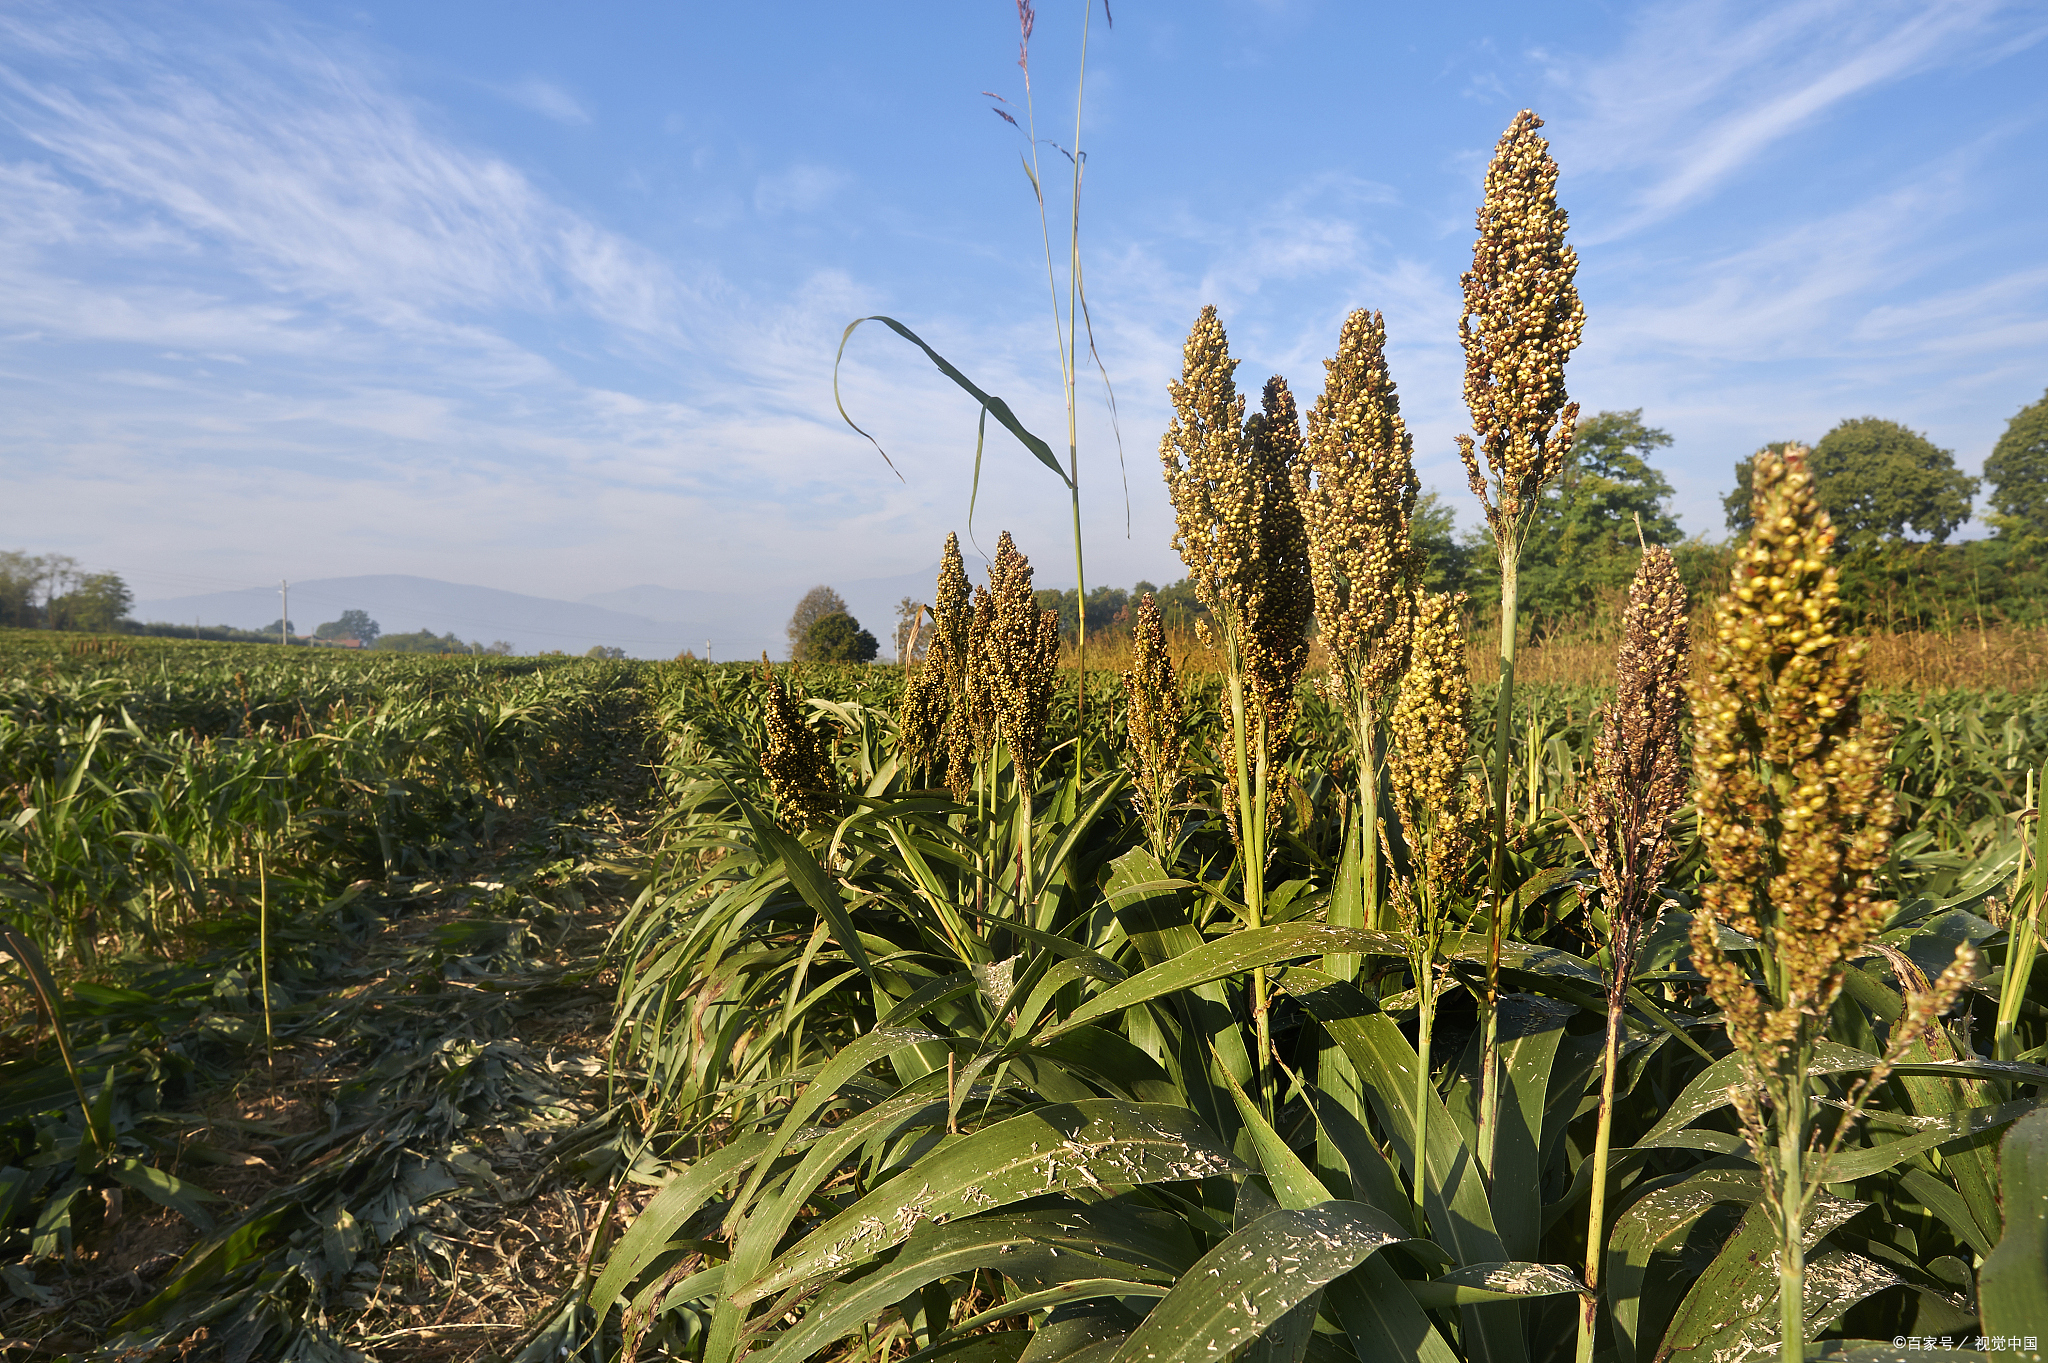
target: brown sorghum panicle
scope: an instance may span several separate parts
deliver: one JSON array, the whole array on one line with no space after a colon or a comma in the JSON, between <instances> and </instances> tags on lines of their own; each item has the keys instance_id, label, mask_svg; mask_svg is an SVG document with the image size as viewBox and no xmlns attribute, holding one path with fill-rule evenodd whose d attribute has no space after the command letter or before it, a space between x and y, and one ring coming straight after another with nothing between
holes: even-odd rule
<instances>
[{"instance_id":1,"label":"brown sorghum panicle","mask_svg":"<svg viewBox=\"0 0 2048 1363\"><path fill-rule=\"evenodd\" d=\"M1647 547L1629 590L1617 663L1617 686L1595 747L1593 784L1576 827L1599 877L1608 918L1615 985L1626 987L1644 933L1654 918L1651 900L1678 852L1670 821L1688 797L1681 750L1690 662L1688 598L1671 554L1661 547Z\"/></svg>"}]
</instances>

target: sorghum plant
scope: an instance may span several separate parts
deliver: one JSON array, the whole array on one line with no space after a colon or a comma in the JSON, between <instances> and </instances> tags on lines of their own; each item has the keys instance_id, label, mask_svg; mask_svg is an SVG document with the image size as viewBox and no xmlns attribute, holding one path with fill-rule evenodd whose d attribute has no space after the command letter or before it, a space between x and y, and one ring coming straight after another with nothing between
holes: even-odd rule
<instances>
[{"instance_id":1,"label":"sorghum plant","mask_svg":"<svg viewBox=\"0 0 2048 1363\"><path fill-rule=\"evenodd\" d=\"M1588 1225L1586 1283L1597 1290L1605 1243L1606 1184L1619 1053L1629 987L1644 936L1655 921L1653 899L1678 850L1671 821L1688 796L1680 749L1690 654L1688 599L1671 554L1659 547L1646 547L1629 591L1616 670L1616 689L1595 748L1593 785L1573 827L1599 877L1608 948L1607 1018ZM1584 1363L1592 1358L1599 1298L1582 1298L1577 1358Z\"/></svg>"},{"instance_id":2,"label":"sorghum plant","mask_svg":"<svg viewBox=\"0 0 2048 1363\"><path fill-rule=\"evenodd\" d=\"M1833 527L1815 495L1803 447L1792 446L1780 456L1761 450L1753 462L1755 529L1738 555L1730 587L1717 603L1708 673L1696 690L1695 782L1701 839L1712 875L1691 930L1692 952L1745 1071L1745 1098L1737 1103L1763 1176L1765 1200L1778 1235L1783 1358L1803 1357L1804 1223L1823 1170L1812 1167L1807 1070L1850 961L1874 938L1887 916L1876 878L1887 857L1895 808L1884 778L1890 742L1888 725L1859 707L1866 645L1842 638ZM1753 977L1720 946L1723 925L1756 940L1760 977Z\"/></svg>"},{"instance_id":3,"label":"sorghum plant","mask_svg":"<svg viewBox=\"0 0 2048 1363\"><path fill-rule=\"evenodd\" d=\"M1494 814L1488 973L1485 998L1480 1121L1483 1133L1491 1133L1497 1093L1495 1054L1498 947L1508 906L1506 821L1519 558L1545 488L1566 466L1579 408L1567 400L1563 368L1580 340L1585 316L1574 283L1577 255L1564 241L1568 217L1556 200L1557 166L1537 130L1543 121L1527 109L1517 115L1496 146L1478 215L1472 268L1462 276L1464 296L1459 328L1466 361L1464 393L1474 430L1457 438L1471 488L1480 499L1497 548L1501 579L1501 657L1492 777ZM1490 1137L1482 1133L1482 1158L1490 1166Z\"/></svg>"},{"instance_id":4,"label":"sorghum plant","mask_svg":"<svg viewBox=\"0 0 2048 1363\"><path fill-rule=\"evenodd\" d=\"M1183 786L1187 741L1184 730L1185 716L1178 682L1165 643L1160 615L1152 592L1140 597L1134 637L1133 665L1121 678L1127 701L1127 729L1135 770L1133 802L1145 825L1152 851L1163 866L1171 864L1172 814Z\"/></svg>"},{"instance_id":5,"label":"sorghum plant","mask_svg":"<svg viewBox=\"0 0 2048 1363\"><path fill-rule=\"evenodd\" d=\"M1449 917L1450 897L1471 854L1481 814L1477 790L1464 773L1470 750L1471 693L1460 618L1464 602L1462 594L1419 593L1415 599L1411 658L1392 712L1389 769L1394 800L1410 855L1409 871L1393 888L1396 916L1408 946L1418 1005L1416 1112L1426 1112L1431 1073L1430 1053L1441 972L1438 959ZM1414 1186L1418 1224L1422 1215L1422 1176L1418 1173ZM1413 1165L1418 1172L1427 1166L1419 1148ZM1418 1145L1427 1123L1417 1123Z\"/></svg>"},{"instance_id":6,"label":"sorghum plant","mask_svg":"<svg viewBox=\"0 0 2048 1363\"><path fill-rule=\"evenodd\" d=\"M1413 447L1384 358L1385 329L1380 314L1356 310L1344 321L1336 356L1326 361L1326 386L1309 414L1304 456L1294 470L1295 495L1305 525L1318 631L1331 656L1325 690L1348 724L1358 767L1360 890L1358 900L1333 904L1330 921L1350 926L1385 927L1380 923L1377 818L1380 777L1377 730L1408 661L1410 607L1420 560L1410 540L1410 524L1419 484L1412 462Z\"/></svg>"},{"instance_id":7,"label":"sorghum plant","mask_svg":"<svg viewBox=\"0 0 2048 1363\"><path fill-rule=\"evenodd\" d=\"M1294 718L1295 689L1306 654L1306 628L1314 605L1308 581L1307 538L1294 496L1293 470L1302 453L1296 407L1283 379L1267 382L1261 413L1246 422L1225 332L1213 306L1204 306L1185 345L1183 378L1169 387L1175 414L1159 446L1166 482L1178 516L1174 541L1201 600L1211 613L1225 660L1224 768L1232 774L1234 800L1225 808L1239 847L1246 924L1263 925L1268 822L1280 793L1271 775ZM1263 968L1254 974L1253 995L1262 1066L1268 1045Z\"/></svg>"}]
</instances>

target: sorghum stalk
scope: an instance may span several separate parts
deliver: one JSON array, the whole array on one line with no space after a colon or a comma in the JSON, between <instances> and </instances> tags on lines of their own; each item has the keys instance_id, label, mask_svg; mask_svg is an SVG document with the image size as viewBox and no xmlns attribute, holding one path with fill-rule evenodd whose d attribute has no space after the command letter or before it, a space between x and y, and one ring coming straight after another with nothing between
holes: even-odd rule
<instances>
[{"instance_id":1,"label":"sorghum stalk","mask_svg":"<svg viewBox=\"0 0 2048 1363\"><path fill-rule=\"evenodd\" d=\"M1878 898L1877 875L1888 854L1894 800L1883 779L1891 736L1884 722L1859 710L1866 646L1842 639L1833 527L1816 498L1803 447L1792 446L1781 456L1762 450L1753 459L1754 530L1717 605L1709 671L1694 693L1696 802L1710 876L1691 931L1693 956L1745 1071L1745 1097L1736 1106L1762 1174L1766 1205L1778 1235L1783 1360L1803 1358L1804 1226L1823 1169L1808 1167L1808 1064L1850 960L1880 931L1889 906ZM1762 980L1752 980L1719 946L1721 924L1757 939Z\"/></svg>"},{"instance_id":2,"label":"sorghum stalk","mask_svg":"<svg viewBox=\"0 0 2048 1363\"><path fill-rule=\"evenodd\" d=\"M1617 664L1617 687L1595 747L1593 786L1573 827L1598 875L1608 926L1607 1021L1587 1235L1586 1282L1595 1294L1581 1299L1577 1363L1590 1363L1597 1329L1600 1270L1604 1245L1607 1175L1618 1062L1629 987L1643 939L1657 917L1652 901L1678 850L1670 822L1687 797L1680 749L1690 657L1687 596L1671 554L1659 547L1646 547L1629 591Z\"/></svg>"},{"instance_id":3,"label":"sorghum stalk","mask_svg":"<svg viewBox=\"0 0 2048 1363\"><path fill-rule=\"evenodd\" d=\"M1246 421L1225 333L1213 306L1204 306L1185 345L1183 379L1169 387L1175 414L1159 446L1166 482L1178 516L1174 544L1220 637L1226 669L1226 766L1233 775L1233 806L1226 811L1239 847L1247 926L1261 927L1269 826L1280 787L1272 777L1295 717L1295 689L1307 655L1306 629L1313 606L1308 577L1306 534L1294 495L1294 469L1302 454L1296 407L1284 381L1276 376L1266 384L1261 412ZM1264 970L1254 971L1252 1004L1259 1045L1258 1073L1264 1075L1269 1038Z\"/></svg>"},{"instance_id":4,"label":"sorghum stalk","mask_svg":"<svg viewBox=\"0 0 2048 1363\"><path fill-rule=\"evenodd\" d=\"M1464 391L1473 433L1457 437L1471 489L1479 497L1496 544L1501 577L1500 673L1492 779L1494 811L1487 987L1482 1003L1483 1033L1479 1136L1481 1163L1490 1175L1497 1103L1497 1011L1499 943L1509 902L1507 817L1509 753L1520 555L1545 487L1563 470L1574 436L1579 406L1567 401L1563 369L1581 336L1585 316L1574 284L1577 254L1563 242L1569 219L1556 200L1557 166L1537 131L1543 120L1524 109L1501 137L1487 173L1471 267L1462 277L1463 307L1458 328L1466 359Z\"/></svg>"},{"instance_id":5,"label":"sorghum stalk","mask_svg":"<svg viewBox=\"0 0 2048 1363\"><path fill-rule=\"evenodd\" d=\"M1385 329L1380 314L1357 310L1345 319L1336 356L1326 361L1326 385L1308 417L1308 435L1293 483L1306 530L1317 627L1330 655L1331 671L1324 688L1347 722L1358 766L1361 893L1357 903L1331 904L1331 923L1384 929L1380 904L1378 816L1380 776L1377 729L1408 661L1410 603L1421 565L1409 533L1419 483L1412 464L1412 444L1384 358ZM1351 978L1356 958L1343 956L1325 967Z\"/></svg>"},{"instance_id":6,"label":"sorghum stalk","mask_svg":"<svg viewBox=\"0 0 2048 1363\"><path fill-rule=\"evenodd\" d=\"M1085 736L1085 690L1086 594L1078 476L1077 398L1077 327L1082 306L1079 249L1079 201L1085 161L1081 146L1087 44L1093 1L1084 4L1079 70L1076 86L1075 127L1071 151L1072 185L1068 249L1068 294L1063 319L1038 159L1039 140L1035 134L1035 108L1027 50L1036 20L1031 0L1018 0L1020 39L1018 64L1024 81L1031 178L1040 214L1057 350L1059 354L1069 449L1068 473L1077 582L1077 734Z\"/></svg>"},{"instance_id":7,"label":"sorghum stalk","mask_svg":"<svg viewBox=\"0 0 2048 1363\"><path fill-rule=\"evenodd\" d=\"M1395 886L1396 915L1407 941L1418 1000L1418 1062L1414 1112L1416 1124L1413 1188L1418 1227L1423 1224L1427 1128L1432 1086L1430 1059L1439 980L1439 951L1448 921L1449 897L1470 852L1477 818L1474 792L1463 774L1469 751L1471 694L1460 622L1464 596L1423 593L1414 599L1411 659L1390 718L1389 780L1411 857L1410 873Z\"/></svg>"}]
</instances>

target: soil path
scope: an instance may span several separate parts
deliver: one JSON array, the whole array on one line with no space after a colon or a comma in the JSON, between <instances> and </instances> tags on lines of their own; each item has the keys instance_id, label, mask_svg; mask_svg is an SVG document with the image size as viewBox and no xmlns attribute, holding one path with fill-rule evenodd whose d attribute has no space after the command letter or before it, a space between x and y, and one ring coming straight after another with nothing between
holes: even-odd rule
<instances>
[{"instance_id":1,"label":"soil path","mask_svg":"<svg viewBox=\"0 0 2048 1363\"><path fill-rule=\"evenodd\" d=\"M596 741L564 753L540 786L434 873L363 883L273 933L272 1037L266 1045L259 1005L198 1011L161 1037L161 1051L194 1059L189 1082L171 1089L184 1111L146 1112L134 1128L161 1151L157 1166L203 1192L206 1228L117 1186L96 1193L69 1265L7 1268L14 1299L0 1314L0 1359L79 1358L466 1360L508 1356L555 1315L582 1267L600 1217L630 1215L605 1192L616 1159L604 1064L616 981L601 959L611 929L636 892L652 790L646 714L634 696Z\"/></svg>"}]
</instances>

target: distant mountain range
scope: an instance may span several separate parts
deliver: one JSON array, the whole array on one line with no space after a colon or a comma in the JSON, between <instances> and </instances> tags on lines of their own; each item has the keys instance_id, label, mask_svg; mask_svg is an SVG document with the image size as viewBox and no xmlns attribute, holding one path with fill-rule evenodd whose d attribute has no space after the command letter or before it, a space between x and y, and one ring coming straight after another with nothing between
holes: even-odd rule
<instances>
[{"instance_id":1,"label":"distant mountain range","mask_svg":"<svg viewBox=\"0 0 2048 1363\"><path fill-rule=\"evenodd\" d=\"M427 630L487 644L502 639L523 655L554 649L579 654L597 645L622 648L633 658L668 658L689 647L701 656L708 640L717 659L756 657L765 649L778 656L785 646L780 625L790 607L750 601L735 594L677 591L656 587L632 588L574 602L406 575L371 575L310 580L290 586L291 615L295 628L304 635L348 609L364 609L387 635ZM130 612L136 620L259 628L279 618L278 591L260 588L137 602Z\"/></svg>"},{"instance_id":2,"label":"distant mountain range","mask_svg":"<svg viewBox=\"0 0 2048 1363\"><path fill-rule=\"evenodd\" d=\"M506 640L519 655L555 650L581 654L596 645L623 648L630 657L668 658L685 649L720 660L786 656L785 622L805 588L776 587L749 593L701 591L642 584L569 601L406 575L368 575L304 581L290 587L291 617L298 632L305 635L349 609L365 610L387 635L426 630L483 643ZM280 602L275 588L249 589L135 602L130 615L138 620L258 629L278 619ZM937 564L922 572L835 584L855 617L883 643L885 657L901 597L930 600Z\"/></svg>"}]
</instances>

